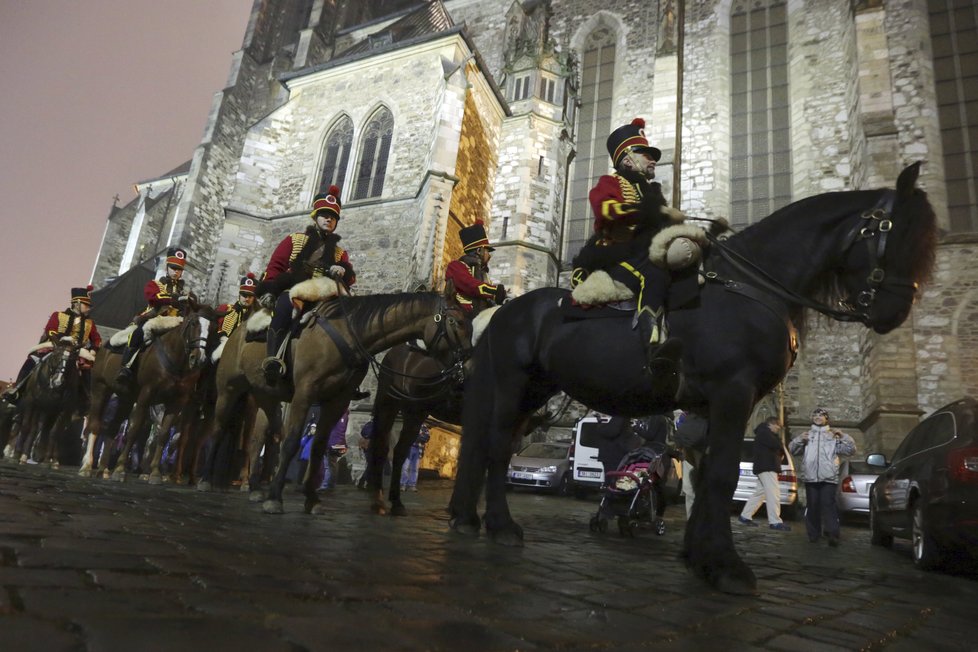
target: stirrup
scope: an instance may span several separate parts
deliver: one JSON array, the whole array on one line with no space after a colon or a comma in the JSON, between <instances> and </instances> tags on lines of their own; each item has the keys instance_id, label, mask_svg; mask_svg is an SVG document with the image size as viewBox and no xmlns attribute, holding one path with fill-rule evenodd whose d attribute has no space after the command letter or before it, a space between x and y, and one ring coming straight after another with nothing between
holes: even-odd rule
<instances>
[{"instance_id":1,"label":"stirrup","mask_svg":"<svg viewBox=\"0 0 978 652\"><path fill-rule=\"evenodd\" d=\"M271 356L264 359L261 364L261 367L266 377L270 382L276 380L285 376L286 372L286 366L284 362L281 358L275 356Z\"/></svg>"}]
</instances>

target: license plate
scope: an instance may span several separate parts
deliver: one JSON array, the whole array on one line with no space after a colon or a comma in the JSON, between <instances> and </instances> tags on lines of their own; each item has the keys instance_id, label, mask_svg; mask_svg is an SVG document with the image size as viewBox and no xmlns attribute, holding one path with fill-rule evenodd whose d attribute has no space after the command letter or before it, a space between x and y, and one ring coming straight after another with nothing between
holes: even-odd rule
<instances>
[{"instance_id":1,"label":"license plate","mask_svg":"<svg viewBox=\"0 0 978 652\"><path fill-rule=\"evenodd\" d=\"M511 477L517 479L528 480L533 479L533 475L529 473L521 472L512 472Z\"/></svg>"},{"instance_id":2,"label":"license plate","mask_svg":"<svg viewBox=\"0 0 978 652\"><path fill-rule=\"evenodd\" d=\"M742 476L754 476L753 472L749 470L741 469L738 473Z\"/></svg>"},{"instance_id":3,"label":"license plate","mask_svg":"<svg viewBox=\"0 0 978 652\"><path fill-rule=\"evenodd\" d=\"M578 473L580 477L587 478L595 478L599 479L603 476L600 471L596 471L580 470Z\"/></svg>"}]
</instances>

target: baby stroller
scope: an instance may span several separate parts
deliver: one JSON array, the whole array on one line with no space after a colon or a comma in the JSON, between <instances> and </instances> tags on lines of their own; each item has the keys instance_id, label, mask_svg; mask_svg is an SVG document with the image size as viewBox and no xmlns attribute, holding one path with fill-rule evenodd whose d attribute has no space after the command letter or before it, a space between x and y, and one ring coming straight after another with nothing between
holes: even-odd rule
<instances>
[{"instance_id":1,"label":"baby stroller","mask_svg":"<svg viewBox=\"0 0 978 652\"><path fill-rule=\"evenodd\" d=\"M665 479L665 447L659 443L632 450L623 457L617 470L606 472L601 499L597 512L590 520L589 525L592 532L607 532L609 519L616 518L620 535L634 537L641 524L648 522L659 536L665 533L665 523L656 513L661 500L660 481Z\"/></svg>"}]
</instances>

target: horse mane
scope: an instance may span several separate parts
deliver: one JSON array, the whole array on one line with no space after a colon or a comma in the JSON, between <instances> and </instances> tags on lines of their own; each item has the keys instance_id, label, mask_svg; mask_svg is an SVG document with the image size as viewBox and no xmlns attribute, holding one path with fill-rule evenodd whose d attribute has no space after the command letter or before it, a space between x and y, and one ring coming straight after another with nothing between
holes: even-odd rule
<instances>
[{"instance_id":1,"label":"horse mane","mask_svg":"<svg viewBox=\"0 0 978 652\"><path fill-rule=\"evenodd\" d=\"M429 308L433 311L438 305L442 295L431 292L405 292L401 293L338 297L341 306L348 317L351 329L355 332L362 332L369 329L375 320L381 320L393 306L399 306L411 309L415 307Z\"/></svg>"},{"instance_id":2,"label":"horse mane","mask_svg":"<svg viewBox=\"0 0 978 652\"><path fill-rule=\"evenodd\" d=\"M728 239L728 244L740 253L757 261L752 243L759 242L768 244L782 240L785 246L797 249L796 264L803 265L819 256L832 255L832 252L819 252L813 239L797 238L798 230L794 228L793 239L785 240L784 235L792 223L801 220L815 233L825 233L838 227L856 213L873 207L888 189L875 189L824 193L796 201L778 210ZM907 197L897 197L893 211L894 235L899 232L899 237L889 239L885 256L889 273L914 280L920 286L932 278L939 235L935 213L923 190L912 188ZM829 266L814 279L810 291L814 299L828 305L836 305L847 296L840 266ZM802 326L804 318L796 326Z\"/></svg>"}]
</instances>

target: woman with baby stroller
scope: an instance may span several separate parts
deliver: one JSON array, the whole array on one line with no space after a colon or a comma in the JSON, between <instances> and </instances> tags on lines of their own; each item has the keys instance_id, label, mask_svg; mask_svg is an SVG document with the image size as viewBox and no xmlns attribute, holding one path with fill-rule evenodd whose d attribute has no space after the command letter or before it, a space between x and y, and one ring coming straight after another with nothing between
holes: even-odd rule
<instances>
[{"instance_id":1,"label":"woman with baby stroller","mask_svg":"<svg viewBox=\"0 0 978 652\"><path fill-rule=\"evenodd\" d=\"M672 422L667 416L654 416L634 421L617 416L601 426L598 458L607 470L598 511L589 523L591 531L606 532L609 519L616 518L621 536L634 536L643 523L650 524L657 535L662 536L666 530L663 518L666 505L664 489L671 466L666 442Z\"/></svg>"}]
</instances>

